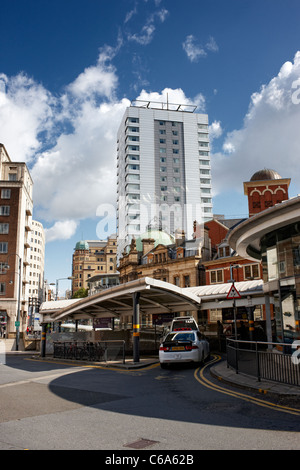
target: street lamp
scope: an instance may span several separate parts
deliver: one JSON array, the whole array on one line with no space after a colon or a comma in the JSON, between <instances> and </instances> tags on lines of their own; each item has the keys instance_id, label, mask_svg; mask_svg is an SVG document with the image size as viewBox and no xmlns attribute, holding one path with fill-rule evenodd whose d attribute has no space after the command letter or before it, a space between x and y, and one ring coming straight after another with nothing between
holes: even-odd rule
<instances>
[{"instance_id":1,"label":"street lamp","mask_svg":"<svg viewBox=\"0 0 300 470\"><path fill-rule=\"evenodd\" d=\"M54 283L48 283L48 281L46 280L44 280L44 293L43 295L44 301L47 301L48 299L49 290L48 292L48 286L53 286L56 284Z\"/></svg>"},{"instance_id":2,"label":"street lamp","mask_svg":"<svg viewBox=\"0 0 300 470\"><path fill-rule=\"evenodd\" d=\"M69 277L56 279L56 291L55 300L59 299L58 298L58 281L63 280L72 280L75 278L72 276Z\"/></svg>"},{"instance_id":3,"label":"street lamp","mask_svg":"<svg viewBox=\"0 0 300 470\"><path fill-rule=\"evenodd\" d=\"M235 298L233 298L233 306L234 320L235 336L235 340L237 340L237 310ZM230 265L230 279L227 281L232 283L232 286L234 286L235 280L233 276L233 269L237 269L241 267L240 265L236 264L234 265Z\"/></svg>"}]
</instances>

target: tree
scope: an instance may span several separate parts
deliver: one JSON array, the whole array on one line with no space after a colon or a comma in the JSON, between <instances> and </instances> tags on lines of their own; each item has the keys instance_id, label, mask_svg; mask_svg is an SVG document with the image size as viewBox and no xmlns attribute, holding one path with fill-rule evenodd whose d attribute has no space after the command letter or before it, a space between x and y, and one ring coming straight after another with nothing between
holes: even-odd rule
<instances>
[{"instance_id":1,"label":"tree","mask_svg":"<svg viewBox=\"0 0 300 470\"><path fill-rule=\"evenodd\" d=\"M81 288L73 294L72 298L83 298L88 296L88 289L82 288Z\"/></svg>"}]
</instances>

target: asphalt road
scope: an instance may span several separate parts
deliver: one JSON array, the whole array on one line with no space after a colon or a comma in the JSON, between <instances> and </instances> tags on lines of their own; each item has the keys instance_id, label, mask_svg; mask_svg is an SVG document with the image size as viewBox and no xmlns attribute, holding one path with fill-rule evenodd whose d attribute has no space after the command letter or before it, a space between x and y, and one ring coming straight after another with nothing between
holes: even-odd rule
<instances>
[{"instance_id":1,"label":"asphalt road","mask_svg":"<svg viewBox=\"0 0 300 470\"><path fill-rule=\"evenodd\" d=\"M209 365L203 370L191 366L177 367L170 370L163 370L157 365L143 369L125 370L64 365L25 357L8 356L5 364L0 364L0 450L90 450L125 451L137 453L139 449L158 453L162 451L239 450L300 450L300 410L277 403L245 392L239 395L232 393L232 389L214 380L209 373Z\"/></svg>"}]
</instances>

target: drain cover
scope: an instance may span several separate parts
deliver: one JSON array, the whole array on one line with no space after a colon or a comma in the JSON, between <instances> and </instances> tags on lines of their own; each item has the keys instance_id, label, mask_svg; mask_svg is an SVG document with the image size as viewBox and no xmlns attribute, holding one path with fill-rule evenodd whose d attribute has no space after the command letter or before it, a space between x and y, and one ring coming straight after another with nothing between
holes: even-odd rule
<instances>
[{"instance_id":1,"label":"drain cover","mask_svg":"<svg viewBox=\"0 0 300 470\"><path fill-rule=\"evenodd\" d=\"M136 449L142 449L146 447L150 446L158 442L159 441L148 440L150 439L143 439L143 438L139 440L132 443L125 444L124 447L128 447Z\"/></svg>"}]
</instances>

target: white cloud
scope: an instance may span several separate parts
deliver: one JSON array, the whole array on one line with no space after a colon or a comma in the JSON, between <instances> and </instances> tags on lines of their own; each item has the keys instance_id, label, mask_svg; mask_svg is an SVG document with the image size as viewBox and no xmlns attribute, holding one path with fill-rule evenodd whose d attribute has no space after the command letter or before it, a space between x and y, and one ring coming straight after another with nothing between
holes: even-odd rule
<instances>
[{"instance_id":1,"label":"white cloud","mask_svg":"<svg viewBox=\"0 0 300 470\"><path fill-rule=\"evenodd\" d=\"M243 181L248 181L255 172L263 168L271 168L277 171L282 177L291 178L293 183L300 189L298 179L293 177L300 173L300 137L299 133L300 113L300 104L295 104L293 97L295 90L292 85L300 78L300 52L296 52L293 62L287 61L281 68L278 74L268 83L262 86L260 90L252 95L248 111L242 128L231 132L226 135L223 146L224 153L217 153L212 156L212 172L214 193L220 193L231 188L242 190Z\"/></svg>"},{"instance_id":2,"label":"white cloud","mask_svg":"<svg viewBox=\"0 0 300 470\"><path fill-rule=\"evenodd\" d=\"M13 160L30 162L33 154L40 148L40 142L38 136L39 132L47 133L51 131L51 123L53 119L53 106L55 106L55 99L50 93L32 79L21 73L19 75L9 78L5 75L1 73L0 80L1 84L0 91L0 119L1 139L5 139L4 143Z\"/></svg>"},{"instance_id":3,"label":"white cloud","mask_svg":"<svg viewBox=\"0 0 300 470\"><path fill-rule=\"evenodd\" d=\"M169 12L164 8L162 8L149 15L145 24L141 29L140 33L128 33L127 36L128 40L136 42L141 45L148 45L153 39L154 33L156 29L156 25L157 19L162 23L166 20Z\"/></svg>"},{"instance_id":4,"label":"white cloud","mask_svg":"<svg viewBox=\"0 0 300 470\"><path fill-rule=\"evenodd\" d=\"M90 102L85 102L78 111L72 122L74 129L72 133L67 135L63 134L58 138L57 143L53 149L40 155L32 171L34 182L34 190L35 200L39 203L38 214L46 220L71 218L82 219L95 216L98 204L116 200L116 136L118 127L126 107L131 103L127 99L120 102L104 103L98 106Z\"/></svg>"},{"instance_id":5,"label":"white cloud","mask_svg":"<svg viewBox=\"0 0 300 470\"><path fill-rule=\"evenodd\" d=\"M212 140L218 138L222 135L223 131L220 121L213 121L211 125L209 127L209 132L210 140Z\"/></svg>"},{"instance_id":6,"label":"white cloud","mask_svg":"<svg viewBox=\"0 0 300 470\"><path fill-rule=\"evenodd\" d=\"M199 59L207 56L207 51L213 52L217 52L219 48L214 38L210 37L209 41L207 43L204 47L201 44L197 43L197 40L194 35L188 35L182 45L183 49L186 53L188 58L191 62L198 62Z\"/></svg>"},{"instance_id":7,"label":"white cloud","mask_svg":"<svg viewBox=\"0 0 300 470\"><path fill-rule=\"evenodd\" d=\"M65 221L57 221L51 228L45 229L46 242L49 242L59 240L66 240L70 238L75 234L78 224L76 221L72 220L67 220Z\"/></svg>"},{"instance_id":8,"label":"white cloud","mask_svg":"<svg viewBox=\"0 0 300 470\"><path fill-rule=\"evenodd\" d=\"M200 93L193 98L188 98L182 89L175 89L165 88L161 93L157 92L149 92L142 90L137 100L142 100L156 102L169 103L171 109L172 104L178 105L179 104L190 106L194 105L198 107L198 111L205 112L205 97Z\"/></svg>"},{"instance_id":9,"label":"white cloud","mask_svg":"<svg viewBox=\"0 0 300 470\"><path fill-rule=\"evenodd\" d=\"M187 55L187 56L191 62L197 62L200 57L205 57L207 54L203 47L202 46L195 43L195 39L193 35L188 35L190 36L187 36L182 46Z\"/></svg>"},{"instance_id":10,"label":"white cloud","mask_svg":"<svg viewBox=\"0 0 300 470\"><path fill-rule=\"evenodd\" d=\"M219 48L214 38L212 37L210 37L208 43L207 41L206 47L209 51L216 52L220 49Z\"/></svg>"}]
</instances>

